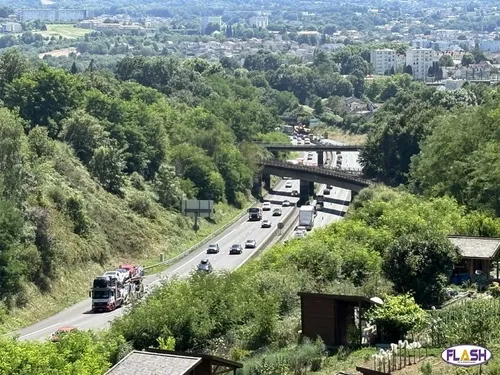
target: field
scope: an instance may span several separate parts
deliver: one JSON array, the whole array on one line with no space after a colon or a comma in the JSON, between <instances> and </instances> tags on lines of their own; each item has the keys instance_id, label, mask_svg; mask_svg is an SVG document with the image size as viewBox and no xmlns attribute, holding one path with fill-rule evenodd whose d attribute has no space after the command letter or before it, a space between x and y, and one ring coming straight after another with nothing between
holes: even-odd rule
<instances>
[{"instance_id":1,"label":"field","mask_svg":"<svg viewBox=\"0 0 500 375\"><path fill-rule=\"evenodd\" d=\"M362 134L351 134L334 127L323 127L319 128L315 128L313 131L313 134L322 135L326 132L328 135L328 139L338 141L347 144L364 144L366 140L366 135Z\"/></svg>"},{"instance_id":2,"label":"field","mask_svg":"<svg viewBox=\"0 0 500 375\"><path fill-rule=\"evenodd\" d=\"M76 53L76 48L72 47L68 47L70 48L66 48L54 50L48 52L42 53L39 54L39 58L41 58L41 59L46 55L50 55L55 57L66 56L66 57L71 53L73 52Z\"/></svg>"},{"instance_id":3,"label":"field","mask_svg":"<svg viewBox=\"0 0 500 375\"><path fill-rule=\"evenodd\" d=\"M62 36L63 38L74 39L81 37L93 31L92 30L75 27L71 24L55 24L51 25L47 25L47 31L40 32L43 36Z\"/></svg>"}]
</instances>

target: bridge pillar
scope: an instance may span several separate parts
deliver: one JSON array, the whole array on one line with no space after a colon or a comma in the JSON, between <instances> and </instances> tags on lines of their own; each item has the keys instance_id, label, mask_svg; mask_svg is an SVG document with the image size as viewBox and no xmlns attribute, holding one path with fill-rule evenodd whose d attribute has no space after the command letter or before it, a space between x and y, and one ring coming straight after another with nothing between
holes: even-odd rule
<instances>
[{"instance_id":1,"label":"bridge pillar","mask_svg":"<svg viewBox=\"0 0 500 375\"><path fill-rule=\"evenodd\" d=\"M317 152L317 162L318 166L323 166L324 164L324 152L320 151L321 152Z\"/></svg>"},{"instance_id":2,"label":"bridge pillar","mask_svg":"<svg viewBox=\"0 0 500 375\"><path fill-rule=\"evenodd\" d=\"M252 190L252 195L260 199L262 196L262 176L259 174L257 178L254 182Z\"/></svg>"},{"instance_id":3,"label":"bridge pillar","mask_svg":"<svg viewBox=\"0 0 500 375\"><path fill-rule=\"evenodd\" d=\"M358 192L352 191L351 192L351 197L350 202L352 203L354 199L355 199L358 194Z\"/></svg>"},{"instance_id":4,"label":"bridge pillar","mask_svg":"<svg viewBox=\"0 0 500 375\"><path fill-rule=\"evenodd\" d=\"M302 204L309 200L310 194L311 194L310 189L310 182L308 181L300 180L300 184L299 201Z\"/></svg>"},{"instance_id":5,"label":"bridge pillar","mask_svg":"<svg viewBox=\"0 0 500 375\"><path fill-rule=\"evenodd\" d=\"M266 190L271 191L271 178L270 174L262 174L262 181Z\"/></svg>"}]
</instances>

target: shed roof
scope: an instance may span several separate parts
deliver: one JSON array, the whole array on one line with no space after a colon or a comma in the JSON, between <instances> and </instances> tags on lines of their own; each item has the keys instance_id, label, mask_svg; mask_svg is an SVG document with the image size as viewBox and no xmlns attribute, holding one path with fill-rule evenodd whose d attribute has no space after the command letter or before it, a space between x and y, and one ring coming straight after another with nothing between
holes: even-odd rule
<instances>
[{"instance_id":1,"label":"shed roof","mask_svg":"<svg viewBox=\"0 0 500 375\"><path fill-rule=\"evenodd\" d=\"M364 302L372 304L374 303L368 298L363 296L345 295L324 294L318 293L299 292L298 295L301 297L318 297L324 299L331 299L338 300L346 302Z\"/></svg>"},{"instance_id":2,"label":"shed roof","mask_svg":"<svg viewBox=\"0 0 500 375\"><path fill-rule=\"evenodd\" d=\"M143 351L133 351L104 374L106 375L178 375L184 375L196 366L202 361L202 358L189 357L178 355L154 353Z\"/></svg>"},{"instance_id":3,"label":"shed roof","mask_svg":"<svg viewBox=\"0 0 500 375\"><path fill-rule=\"evenodd\" d=\"M500 247L500 239L496 238L478 237L454 236L448 236L449 240L458 248L460 254L463 258L484 259L491 259L495 258L497 254Z\"/></svg>"}]
</instances>

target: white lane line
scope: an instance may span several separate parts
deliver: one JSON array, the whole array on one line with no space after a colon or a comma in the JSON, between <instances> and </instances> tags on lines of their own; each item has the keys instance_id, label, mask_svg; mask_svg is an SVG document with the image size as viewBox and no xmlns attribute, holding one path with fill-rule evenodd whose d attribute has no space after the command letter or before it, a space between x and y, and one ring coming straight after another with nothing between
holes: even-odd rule
<instances>
[{"instance_id":1,"label":"white lane line","mask_svg":"<svg viewBox=\"0 0 500 375\"><path fill-rule=\"evenodd\" d=\"M235 231L237 230L235 229L232 230L232 231L227 234L219 240L218 239L217 244L222 241L229 236ZM247 222L242 223L244 224Z\"/></svg>"},{"instance_id":2,"label":"white lane line","mask_svg":"<svg viewBox=\"0 0 500 375\"><path fill-rule=\"evenodd\" d=\"M24 335L23 336L19 336L19 338L22 338L33 335L34 334L47 330L56 326L62 325L60 324L62 323L57 323L55 324L54 324L32 332Z\"/></svg>"}]
</instances>

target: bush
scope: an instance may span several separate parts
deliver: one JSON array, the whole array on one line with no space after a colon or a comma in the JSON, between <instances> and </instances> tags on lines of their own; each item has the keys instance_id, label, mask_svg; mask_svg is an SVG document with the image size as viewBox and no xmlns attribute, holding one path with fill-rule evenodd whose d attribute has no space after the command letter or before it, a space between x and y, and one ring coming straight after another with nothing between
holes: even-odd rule
<instances>
[{"instance_id":1,"label":"bush","mask_svg":"<svg viewBox=\"0 0 500 375\"><path fill-rule=\"evenodd\" d=\"M130 198L128 205L131 209L145 218L154 219L158 216L158 212L151 197L147 193L143 192L135 192Z\"/></svg>"}]
</instances>

